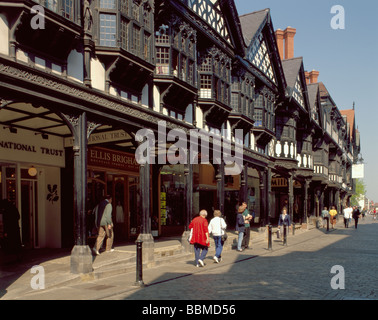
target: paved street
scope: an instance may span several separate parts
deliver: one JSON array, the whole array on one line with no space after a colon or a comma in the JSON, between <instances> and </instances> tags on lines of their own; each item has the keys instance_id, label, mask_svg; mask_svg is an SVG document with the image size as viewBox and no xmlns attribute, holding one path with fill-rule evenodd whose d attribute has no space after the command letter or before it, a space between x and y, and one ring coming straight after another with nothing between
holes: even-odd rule
<instances>
[{"instance_id":1,"label":"paved street","mask_svg":"<svg viewBox=\"0 0 378 320\"><path fill-rule=\"evenodd\" d=\"M144 288L134 287L135 273L94 281L89 280L85 282L56 289L37 291L20 299L102 299L123 300L165 300L239 300L288 299L292 300L309 299L332 300L376 300L378 296L378 275L376 267L378 263L378 223L369 216L359 223L357 231L352 225L346 230L340 220L335 230L315 229L298 233L288 238L288 246L284 246L273 237L273 251L268 251L266 242L260 242L250 250L239 253L234 250L225 252L223 261L219 264L213 263L211 255L206 259L204 268L196 268L191 260L176 262L172 264L145 270L143 274ZM331 286L332 277L341 276L341 272L331 273L332 266L342 266L345 272L345 289L334 290Z\"/></svg>"}]
</instances>

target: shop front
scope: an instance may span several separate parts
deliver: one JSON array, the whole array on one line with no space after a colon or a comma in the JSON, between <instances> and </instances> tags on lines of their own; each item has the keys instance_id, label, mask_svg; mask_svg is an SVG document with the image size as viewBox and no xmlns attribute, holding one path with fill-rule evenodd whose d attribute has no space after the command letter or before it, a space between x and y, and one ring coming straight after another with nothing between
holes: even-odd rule
<instances>
[{"instance_id":1,"label":"shop front","mask_svg":"<svg viewBox=\"0 0 378 320\"><path fill-rule=\"evenodd\" d=\"M2 199L6 199L17 208L19 215L18 223L22 246L29 249L38 248L61 248L61 178L60 171L65 165L65 154L62 138L52 135L43 135L29 130L0 127L0 190ZM0 219L0 229L4 229L4 217L6 213L2 212Z\"/></svg>"},{"instance_id":2,"label":"shop front","mask_svg":"<svg viewBox=\"0 0 378 320\"><path fill-rule=\"evenodd\" d=\"M184 165L165 165L160 169L159 182L159 219L158 223L160 236L181 236L185 229L185 199L184 195L185 191L185 182ZM199 211L205 209L208 213L207 219L210 221L213 216L214 210L218 209L216 172L212 164L195 164L193 167L193 199L192 218L199 213ZM225 176L225 182L224 195L225 199L223 216L225 216L230 226L235 222L235 210L239 200L240 180L240 176L236 175L234 176ZM154 220L151 225L154 226Z\"/></svg>"},{"instance_id":3,"label":"shop front","mask_svg":"<svg viewBox=\"0 0 378 320\"><path fill-rule=\"evenodd\" d=\"M87 207L88 209L87 230L90 238L95 237L96 233L92 211L95 206L108 194L112 196L112 203L113 207L112 216L114 225L115 241L124 241L136 238L140 232L141 220L139 207L139 166L135 159L134 154L106 148L94 147L89 147L87 156L88 166L88 173L87 177L88 185Z\"/></svg>"}]
</instances>

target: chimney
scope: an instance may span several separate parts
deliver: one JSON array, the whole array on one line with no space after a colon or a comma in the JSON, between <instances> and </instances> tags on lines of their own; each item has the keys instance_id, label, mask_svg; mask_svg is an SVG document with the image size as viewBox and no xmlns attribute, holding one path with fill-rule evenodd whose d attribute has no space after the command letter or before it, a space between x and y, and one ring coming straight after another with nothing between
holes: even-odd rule
<instances>
[{"instance_id":1,"label":"chimney","mask_svg":"<svg viewBox=\"0 0 378 320\"><path fill-rule=\"evenodd\" d=\"M284 31L280 29L277 29L275 33L276 37L277 44L279 53L281 60L283 60L284 48Z\"/></svg>"},{"instance_id":2,"label":"chimney","mask_svg":"<svg viewBox=\"0 0 378 320\"><path fill-rule=\"evenodd\" d=\"M305 71L304 74L305 74L306 82L307 85L310 84L310 73L307 71Z\"/></svg>"},{"instance_id":3,"label":"chimney","mask_svg":"<svg viewBox=\"0 0 378 320\"><path fill-rule=\"evenodd\" d=\"M311 84L319 82L318 81L319 72L318 71L312 70L309 74L310 82Z\"/></svg>"},{"instance_id":4,"label":"chimney","mask_svg":"<svg viewBox=\"0 0 378 320\"><path fill-rule=\"evenodd\" d=\"M284 32L285 48L285 59L292 59L294 56L294 37L296 33L296 29L291 27L287 27Z\"/></svg>"}]
</instances>

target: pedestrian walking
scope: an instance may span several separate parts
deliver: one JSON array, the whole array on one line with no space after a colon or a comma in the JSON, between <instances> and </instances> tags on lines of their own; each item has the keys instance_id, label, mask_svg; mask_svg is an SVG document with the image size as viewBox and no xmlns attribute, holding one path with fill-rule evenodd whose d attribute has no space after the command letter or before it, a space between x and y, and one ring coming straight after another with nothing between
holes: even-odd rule
<instances>
[{"instance_id":1,"label":"pedestrian walking","mask_svg":"<svg viewBox=\"0 0 378 320\"><path fill-rule=\"evenodd\" d=\"M246 202L242 202L240 206L243 208L244 208L244 210L242 214L244 218L245 222L245 228L243 236L242 244L242 248L245 249L249 249L250 237L250 222L252 221L253 217L249 212L248 207L247 209L247 204Z\"/></svg>"},{"instance_id":2,"label":"pedestrian walking","mask_svg":"<svg viewBox=\"0 0 378 320\"><path fill-rule=\"evenodd\" d=\"M284 228L289 227L290 225L290 217L287 213L287 210L285 206L282 210L282 213L281 213L279 218L278 225L280 229L280 233L283 235L284 233L283 227ZM283 241L284 241L284 237L283 236Z\"/></svg>"},{"instance_id":3,"label":"pedestrian walking","mask_svg":"<svg viewBox=\"0 0 378 320\"><path fill-rule=\"evenodd\" d=\"M330 218L329 211L328 212L327 207L324 207L324 210L323 208L321 216L323 220L323 228L326 228L327 226L328 221L329 223L329 216Z\"/></svg>"},{"instance_id":4,"label":"pedestrian walking","mask_svg":"<svg viewBox=\"0 0 378 320\"><path fill-rule=\"evenodd\" d=\"M354 205L353 210L352 216L355 222L355 229L357 229L359 217L360 217L360 211L358 207L356 205L355 207Z\"/></svg>"},{"instance_id":5,"label":"pedestrian walking","mask_svg":"<svg viewBox=\"0 0 378 320\"><path fill-rule=\"evenodd\" d=\"M332 229L336 228L335 227L336 221L337 212L334 206L332 206L330 212L329 210L330 217L330 221L332 225Z\"/></svg>"},{"instance_id":6,"label":"pedestrian walking","mask_svg":"<svg viewBox=\"0 0 378 320\"><path fill-rule=\"evenodd\" d=\"M112 247L114 238L114 234L112 218L112 199L110 195L107 195L104 200L99 203L94 209L95 213L95 218L96 226L98 229L98 234L95 245L93 249L96 256L100 254L99 250L101 249L103 242L106 236L106 252L111 252L115 250Z\"/></svg>"},{"instance_id":7,"label":"pedestrian walking","mask_svg":"<svg viewBox=\"0 0 378 320\"><path fill-rule=\"evenodd\" d=\"M367 210L366 208L363 208L362 212L361 210L362 220L364 220Z\"/></svg>"},{"instance_id":8,"label":"pedestrian walking","mask_svg":"<svg viewBox=\"0 0 378 320\"><path fill-rule=\"evenodd\" d=\"M349 223L352 216L352 208L349 206L347 206L343 211L344 220L344 224L345 228L348 228L349 227Z\"/></svg>"},{"instance_id":9,"label":"pedestrian walking","mask_svg":"<svg viewBox=\"0 0 378 320\"><path fill-rule=\"evenodd\" d=\"M197 267L201 266L204 267L205 265L204 260L208 252L208 248L210 245L209 233L208 228L208 221L206 220L207 214L207 210L201 210L198 216L193 219L189 225L189 230L193 229L191 238L190 243L194 245L195 257L195 263Z\"/></svg>"},{"instance_id":10,"label":"pedestrian walking","mask_svg":"<svg viewBox=\"0 0 378 320\"><path fill-rule=\"evenodd\" d=\"M245 220L243 214L243 213L245 209L243 206L239 206L237 213L235 230L238 232L238 236L237 251L243 251L242 247L242 243L244 235L245 229Z\"/></svg>"},{"instance_id":11,"label":"pedestrian walking","mask_svg":"<svg viewBox=\"0 0 378 320\"><path fill-rule=\"evenodd\" d=\"M215 245L215 254L213 258L216 263L218 263L222 260L221 256L223 249L224 242L222 240L222 236L223 234L224 236L227 225L225 221L221 216L222 215L220 210L215 210L214 213L214 217L210 222L208 228L209 234L212 234L213 236L214 241Z\"/></svg>"}]
</instances>

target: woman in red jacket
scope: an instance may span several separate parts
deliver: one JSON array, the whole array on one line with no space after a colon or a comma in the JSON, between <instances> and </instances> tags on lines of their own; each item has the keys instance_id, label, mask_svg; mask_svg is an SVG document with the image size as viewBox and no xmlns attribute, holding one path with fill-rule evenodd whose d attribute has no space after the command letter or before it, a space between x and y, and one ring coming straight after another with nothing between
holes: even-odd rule
<instances>
[{"instance_id":1,"label":"woman in red jacket","mask_svg":"<svg viewBox=\"0 0 378 320\"><path fill-rule=\"evenodd\" d=\"M210 242L208 228L208 221L206 220L207 214L207 210L201 210L199 216L193 219L189 226L189 229L193 229L192 235L190 243L194 245L195 257L195 262L197 267L205 265L203 261L208 253L208 247L210 246Z\"/></svg>"}]
</instances>

